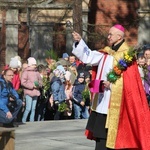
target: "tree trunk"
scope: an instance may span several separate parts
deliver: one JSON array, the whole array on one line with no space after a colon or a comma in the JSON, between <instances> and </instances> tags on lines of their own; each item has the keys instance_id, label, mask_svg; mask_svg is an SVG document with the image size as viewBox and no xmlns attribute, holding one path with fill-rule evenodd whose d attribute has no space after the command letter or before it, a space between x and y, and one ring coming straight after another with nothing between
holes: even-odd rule
<instances>
[{"instance_id":1,"label":"tree trunk","mask_svg":"<svg viewBox=\"0 0 150 150\"><path fill-rule=\"evenodd\" d=\"M73 25L74 31L78 32L82 37L82 0L74 0L73 13Z\"/></svg>"}]
</instances>

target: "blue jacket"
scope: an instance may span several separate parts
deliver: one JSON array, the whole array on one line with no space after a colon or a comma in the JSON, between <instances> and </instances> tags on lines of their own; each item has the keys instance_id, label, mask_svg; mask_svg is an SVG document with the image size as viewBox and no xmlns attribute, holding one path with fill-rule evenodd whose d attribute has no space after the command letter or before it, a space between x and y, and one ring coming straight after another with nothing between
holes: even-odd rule
<instances>
[{"instance_id":1,"label":"blue jacket","mask_svg":"<svg viewBox=\"0 0 150 150\"><path fill-rule=\"evenodd\" d=\"M83 82L84 83L80 83L76 80L74 84L73 91L73 99L76 103L80 104L81 101L83 101L82 91L83 92L85 88L85 83Z\"/></svg>"},{"instance_id":2,"label":"blue jacket","mask_svg":"<svg viewBox=\"0 0 150 150\"><path fill-rule=\"evenodd\" d=\"M8 97L9 93L10 93L16 97L16 99L19 99L19 96L15 89L14 90L13 86L11 82L7 83L2 76L1 78L0 76L0 109L4 111L5 113L9 112L9 110L7 106L7 105L9 101Z\"/></svg>"},{"instance_id":3,"label":"blue jacket","mask_svg":"<svg viewBox=\"0 0 150 150\"><path fill-rule=\"evenodd\" d=\"M65 86L64 85L60 79L61 78L59 78L55 76L52 78L52 79L50 84L52 85L50 85L53 96L53 100L55 101L59 101L60 103L64 101L66 98L65 90Z\"/></svg>"}]
</instances>

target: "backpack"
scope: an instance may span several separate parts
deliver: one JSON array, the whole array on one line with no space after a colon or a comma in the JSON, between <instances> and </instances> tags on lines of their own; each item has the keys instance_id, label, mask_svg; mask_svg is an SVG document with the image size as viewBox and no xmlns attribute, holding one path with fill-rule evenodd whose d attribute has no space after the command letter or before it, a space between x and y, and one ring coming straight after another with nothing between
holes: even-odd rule
<instances>
[{"instance_id":1,"label":"backpack","mask_svg":"<svg viewBox=\"0 0 150 150\"><path fill-rule=\"evenodd\" d=\"M4 82L2 81L0 81L0 92L2 92L4 87ZM10 83L7 84L6 82L6 88L8 89L13 88L13 85ZM9 89L9 91L10 91L10 90Z\"/></svg>"},{"instance_id":2,"label":"backpack","mask_svg":"<svg viewBox=\"0 0 150 150\"><path fill-rule=\"evenodd\" d=\"M7 107L8 107L10 112L13 112L14 111L16 106L17 106L16 99L16 98L10 91L10 87L13 88L13 85L10 83L7 84L6 82L6 87L8 92L8 96L7 94L9 100L10 98L14 99L14 101L10 101L10 99L7 105ZM0 93L3 91L4 87L4 82L0 81Z\"/></svg>"},{"instance_id":3,"label":"backpack","mask_svg":"<svg viewBox=\"0 0 150 150\"><path fill-rule=\"evenodd\" d=\"M1 96L1 92L3 91L4 86L2 81L0 81L0 94Z\"/></svg>"}]
</instances>

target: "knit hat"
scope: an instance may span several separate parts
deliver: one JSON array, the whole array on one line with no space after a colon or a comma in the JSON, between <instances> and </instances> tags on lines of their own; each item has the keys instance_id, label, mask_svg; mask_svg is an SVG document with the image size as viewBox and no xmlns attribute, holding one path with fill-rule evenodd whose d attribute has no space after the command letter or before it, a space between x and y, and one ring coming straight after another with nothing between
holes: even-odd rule
<instances>
[{"instance_id":1,"label":"knit hat","mask_svg":"<svg viewBox=\"0 0 150 150\"><path fill-rule=\"evenodd\" d=\"M150 49L150 44L147 44L143 46L143 50L145 51Z\"/></svg>"},{"instance_id":2,"label":"knit hat","mask_svg":"<svg viewBox=\"0 0 150 150\"><path fill-rule=\"evenodd\" d=\"M65 78L68 82L69 81L71 76L71 72L70 71L66 71Z\"/></svg>"},{"instance_id":3,"label":"knit hat","mask_svg":"<svg viewBox=\"0 0 150 150\"><path fill-rule=\"evenodd\" d=\"M21 69L22 65L22 64L20 60L18 60L18 67L20 67Z\"/></svg>"},{"instance_id":4,"label":"knit hat","mask_svg":"<svg viewBox=\"0 0 150 150\"><path fill-rule=\"evenodd\" d=\"M3 69L4 70L5 70L9 69L9 65L8 64L4 66Z\"/></svg>"},{"instance_id":5,"label":"knit hat","mask_svg":"<svg viewBox=\"0 0 150 150\"><path fill-rule=\"evenodd\" d=\"M125 31L124 27L122 25L118 24L117 24L112 27L114 27L123 32Z\"/></svg>"},{"instance_id":6,"label":"knit hat","mask_svg":"<svg viewBox=\"0 0 150 150\"><path fill-rule=\"evenodd\" d=\"M145 57L144 56L144 54L142 53L138 53L137 55L137 59Z\"/></svg>"},{"instance_id":7,"label":"knit hat","mask_svg":"<svg viewBox=\"0 0 150 150\"><path fill-rule=\"evenodd\" d=\"M37 64L35 58L34 57L30 57L26 60L28 61L28 66L36 65Z\"/></svg>"},{"instance_id":8,"label":"knit hat","mask_svg":"<svg viewBox=\"0 0 150 150\"><path fill-rule=\"evenodd\" d=\"M11 60L9 64L9 67L12 68L18 68L19 67L18 63L18 59L14 58L11 58Z\"/></svg>"},{"instance_id":9,"label":"knit hat","mask_svg":"<svg viewBox=\"0 0 150 150\"><path fill-rule=\"evenodd\" d=\"M70 56L66 53L63 53L62 59L63 58L68 58Z\"/></svg>"},{"instance_id":10,"label":"knit hat","mask_svg":"<svg viewBox=\"0 0 150 150\"><path fill-rule=\"evenodd\" d=\"M64 75L66 71L65 70L63 66L62 65L58 65L56 69L60 70Z\"/></svg>"},{"instance_id":11,"label":"knit hat","mask_svg":"<svg viewBox=\"0 0 150 150\"><path fill-rule=\"evenodd\" d=\"M77 79L78 78L85 78L84 72L82 72L78 73Z\"/></svg>"},{"instance_id":12,"label":"knit hat","mask_svg":"<svg viewBox=\"0 0 150 150\"><path fill-rule=\"evenodd\" d=\"M17 55L18 56L13 57L18 60L18 67L22 68L20 67L22 67L21 58L21 57Z\"/></svg>"},{"instance_id":13,"label":"knit hat","mask_svg":"<svg viewBox=\"0 0 150 150\"><path fill-rule=\"evenodd\" d=\"M86 71L88 71L92 70L92 66L90 65L86 65L85 68Z\"/></svg>"},{"instance_id":14,"label":"knit hat","mask_svg":"<svg viewBox=\"0 0 150 150\"><path fill-rule=\"evenodd\" d=\"M18 56L13 57L19 60L20 61L21 61L21 57L17 55Z\"/></svg>"},{"instance_id":15,"label":"knit hat","mask_svg":"<svg viewBox=\"0 0 150 150\"><path fill-rule=\"evenodd\" d=\"M84 72L85 78L90 78L91 76L89 72L87 71Z\"/></svg>"},{"instance_id":16,"label":"knit hat","mask_svg":"<svg viewBox=\"0 0 150 150\"><path fill-rule=\"evenodd\" d=\"M62 72L58 69L54 69L56 70L53 70L53 72L56 77L60 77Z\"/></svg>"}]
</instances>

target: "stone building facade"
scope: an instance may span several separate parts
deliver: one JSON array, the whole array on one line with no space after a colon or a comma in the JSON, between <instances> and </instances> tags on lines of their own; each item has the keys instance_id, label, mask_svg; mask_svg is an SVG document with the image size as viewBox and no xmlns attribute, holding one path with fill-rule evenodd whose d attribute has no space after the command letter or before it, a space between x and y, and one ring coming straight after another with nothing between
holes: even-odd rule
<instances>
[{"instance_id":1,"label":"stone building facade","mask_svg":"<svg viewBox=\"0 0 150 150\"><path fill-rule=\"evenodd\" d=\"M71 55L72 45L72 36L71 34L72 30L68 27L66 27L66 21L69 20L73 22L72 15L73 17L73 7L75 1L69 0L38 0L34 1L32 0L24 2L24 0L7 0L7 2L4 0L0 0L0 67L0 71L3 66L9 63L11 57L17 55L21 56L22 60L26 60L29 56L33 56L37 59L38 63L45 63L45 51L52 49L57 52L59 57L61 57L63 52L67 52ZM126 38L128 43L132 45L136 45L138 43L144 44L149 42L150 14L150 4L149 0L134 0L130 1L126 0L106 0L82 0L82 4L83 38L87 41L89 45L92 49L96 48L97 49L102 48L106 44L106 40L107 32L110 26L117 23L123 24L126 28Z\"/></svg>"},{"instance_id":2,"label":"stone building facade","mask_svg":"<svg viewBox=\"0 0 150 150\"><path fill-rule=\"evenodd\" d=\"M6 0L8 1L0 0L0 36L1 40L0 47L0 65L1 70L4 65L8 64L11 58L17 55L21 56L22 60L25 61L29 56L33 56L37 59L38 63L45 63L45 51L52 49L56 51L59 57L61 57L63 52L71 53L72 45L71 31L69 27L66 27L66 21L69 20L72 22L73 9L74 1L70 0L45 0L41 1L41 0L26 2L18 0ZM89 0L84 0L82 3L83 20L87 22L88 16L88 6ZM85 25L84 28L88 28Z\"/></svg>"}]
</instances>

